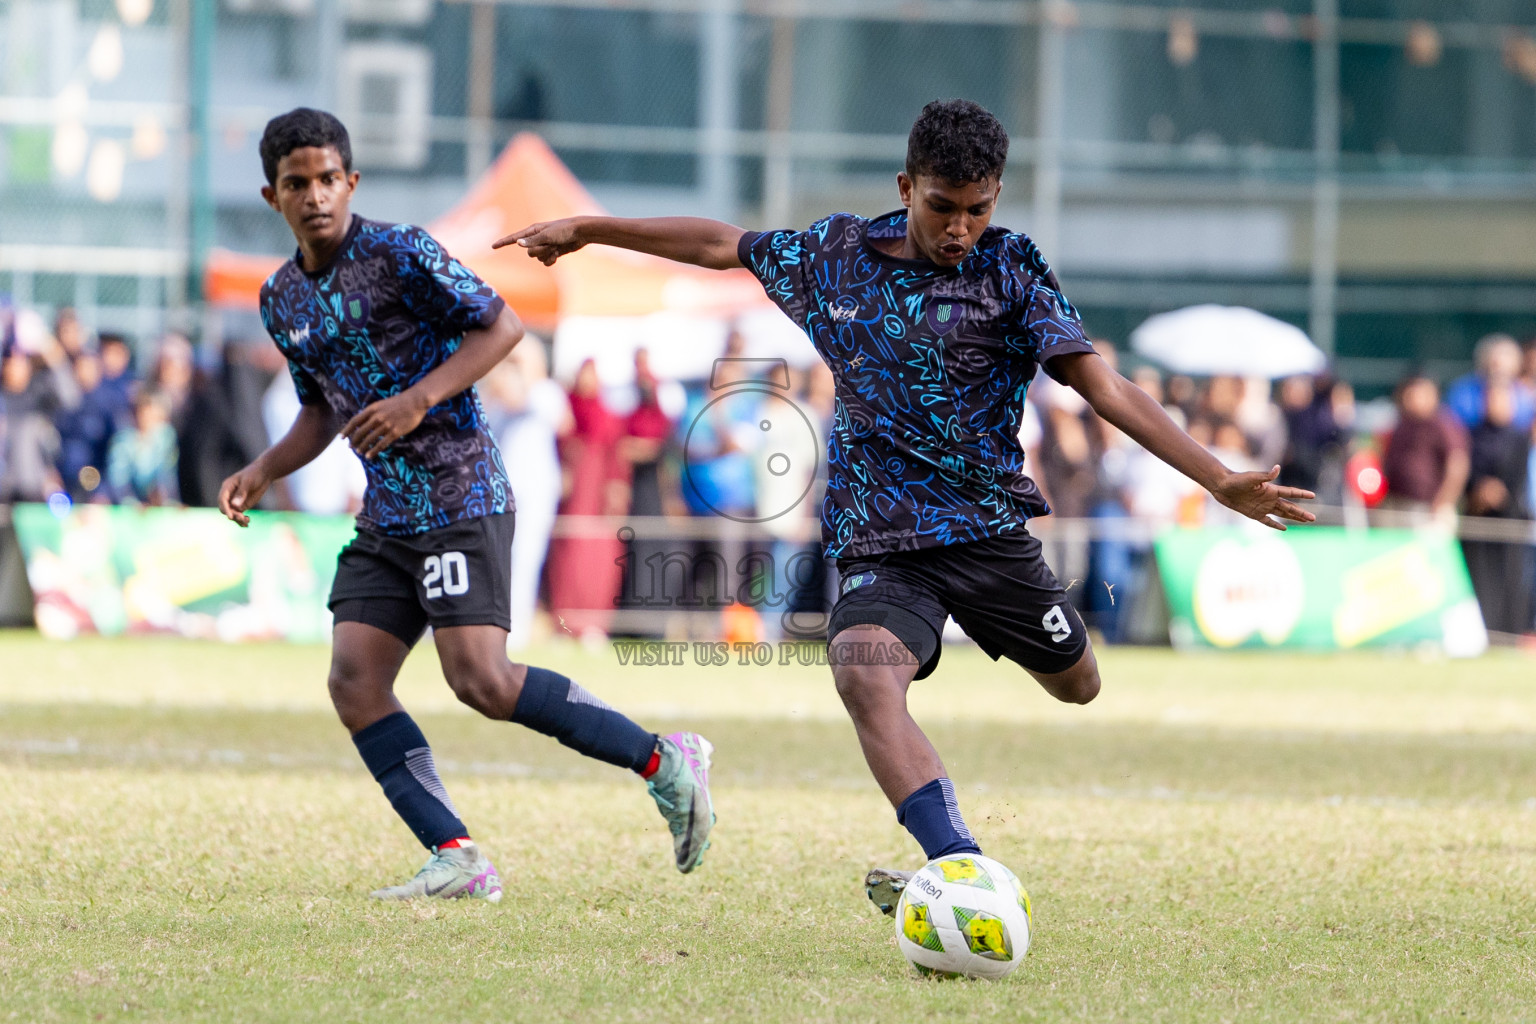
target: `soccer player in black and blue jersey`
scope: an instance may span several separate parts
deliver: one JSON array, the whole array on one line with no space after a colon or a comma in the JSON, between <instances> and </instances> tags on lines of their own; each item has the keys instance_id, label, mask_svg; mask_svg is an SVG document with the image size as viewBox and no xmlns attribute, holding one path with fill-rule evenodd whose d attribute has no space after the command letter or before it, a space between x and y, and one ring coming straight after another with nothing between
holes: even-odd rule
<instances>
[{"instance_id":1,"label":"soccer player in black and blue jersey","mask_svg":"<svg viewBox=\"0 0 1536 1024\"><path fill-rule=\"evenodd\" d=\"M987 654L1015 661L1058 700L1087 704L1100 692L1099 671L1082 622L1026 528L1027 519L1050 512L1024 467L1017 435L1027 389L1038 368L1081 393L1097 413L1234 510L1276 529L1315 518L1294 503L1314 495L1274 483L1279 471L1234 473L1177 427L1157 404L1098 357L1041 252L1027 236L992 226L1009 140L997 119L971 101L929 103L910 130L905 170L896 177L903 209L871 219L837 213L802 231L751 232L702 218L627 219L583 217L530 226L495 243L521 245L546 264L587 244L610 244L715 269L749 268L776 304L807 333L836 378L836 412L828 443L828 483L822 511L825 551L838 559L842 592L828 623L834 678L876 780L928 858L981 850L963 820L942 761L907 710L907 689L937 666L943 623L951 615ZM872 899L889 914L906 873L876 870L867 881ZM880 657L850 657L860 643L884 645Z\"/></svg>"},{"instance_id":2,"label":"soccer player in black and blue jersey","mask_svg":"<svg viewBox=\"0 0 1536 1024\"><path fill-rule=\"evenodd\" d=\"M676 865L685 874L700 864L714 818L707 782L711 745L696 733L651 734L558 672L509 662L505 651L510 623L510 552L514 520L513 490L472 385L508 354L524 334L520 321L497 294L417 227L366 220L349 212L357 182L346 129L330 114L301 107L268 122L260 146L267 202L283 216L297 238L297 253L262 286L260 315L287 360L302 410L287 435L221 486L220 509L242 527L270 484L315 459L340 431L363 461L368 483L355 537L340 554L330 601L335 621L329 690L339 717L397 813L431 854L423 868L407 883L375 891L375 898L501 898L499 875L457 816L423 734L393 694L394 681L408 653L430 624L446 680L461 701L490 718L519 722L587 755L633 771L645 779L673 835Z\"/></svg>"}]
</instances>

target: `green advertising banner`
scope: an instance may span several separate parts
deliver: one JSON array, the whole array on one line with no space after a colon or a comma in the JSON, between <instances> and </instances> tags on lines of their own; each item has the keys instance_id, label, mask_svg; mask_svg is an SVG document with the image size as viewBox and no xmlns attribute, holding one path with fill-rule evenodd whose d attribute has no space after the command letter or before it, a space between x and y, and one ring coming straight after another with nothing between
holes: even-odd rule
<instances>
[{"instance_id":1,"label":"green advertising banner","mask_svg":"<svg viewBox=\"0 0 1536 1024\"><path fill-rule=\"evenodd\" d=\"M1170 607L1170 636L1176 646L1342 650L1370 646L1433 646L1452 656L1474 656L1486 649L1488 638L1460 548L1448 534L1402 530L1352 530L1328 527L1294 528L1282 533L1258 527L1176 531L1163 534L1155 542L1156 557Z\"/></svg>"},{"instance_id":2,"label":"green advertising banner","mask_svg":"<svg viewBox=\"0 0 1536 1024\"><path fill-rule=\"evenodd\" d=\"M49 637L68 638L83 634L166 633L234 641L274 639L314 643L329 638L331 619L326 603L338 552L355 534L351 517L319 517L287 513L257 513L243 530L212 509L148 508L79 505L59 515L44 505L19 505L14 510L14 525L26 562L38 629Z\"/></svg>"}]
</instances>

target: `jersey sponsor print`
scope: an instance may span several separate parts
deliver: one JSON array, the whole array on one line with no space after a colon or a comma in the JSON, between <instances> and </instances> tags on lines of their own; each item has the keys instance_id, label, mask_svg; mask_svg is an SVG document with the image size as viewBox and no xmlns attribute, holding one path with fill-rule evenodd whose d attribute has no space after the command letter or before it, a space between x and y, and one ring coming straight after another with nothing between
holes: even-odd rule
<instances>
[{"instance_id":1,"label":"jersey sponsor print","mask_svg":"<svg viewBox=\"0 0 1536 1024\"><path fill-rule=\"evenodd\" d=\"M821 514L828 556L855 557L949 545L1006 534L1049 509L1034 482L1025 473L1018 432L1026 391L1038 367L1063 354L1092 351L1078 317L1035 244L1026 236L991 226L957 269L890 256L871 243L905 237L907 214L900 211L869 220L845 213L832 215L803 231L746 232L739 244L739 258L754 272L773 301L806 332L836 378L836 410L828 444L828 484Z\"/></svg>"}]
</instances>

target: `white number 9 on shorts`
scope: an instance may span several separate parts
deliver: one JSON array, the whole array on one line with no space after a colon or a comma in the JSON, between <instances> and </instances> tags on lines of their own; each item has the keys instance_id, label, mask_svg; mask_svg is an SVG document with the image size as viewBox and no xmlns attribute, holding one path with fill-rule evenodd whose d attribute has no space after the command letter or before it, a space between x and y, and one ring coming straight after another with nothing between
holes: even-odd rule
<instances>
[{"instance_id":1,"label":"white number 9 on shorts","mask_svg":"<svg viewBox=\"0 0 1536 1024\"><path fill-rule=\"evenodd\" d=\"M1054 643L1060 643L1068 638L1071 634L1071 627L1061 606L1056 604L1043 616L1042 623L1043 627L1052 634L1050 638Z\"/></svg>"}]
</instances>

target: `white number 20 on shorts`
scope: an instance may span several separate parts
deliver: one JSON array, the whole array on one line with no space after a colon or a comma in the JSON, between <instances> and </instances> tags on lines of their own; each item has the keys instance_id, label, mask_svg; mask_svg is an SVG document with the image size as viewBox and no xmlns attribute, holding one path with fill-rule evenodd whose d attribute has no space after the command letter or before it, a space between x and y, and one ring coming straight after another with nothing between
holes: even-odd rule
<instances>
[{"instance_id":1,"label":"white number 20 on shorts","mask_svg":"<svg viewBox=\"0 0 1536 1024\"><path fill-rule=\"evenodd\" d=\"M1051 640L1057 644L1065 640L1071 635L1071 627L1061 606L1057 605L1052 607L1042 620L1043 627L1052 633Z\"/></svg>"},{"instance_id":2,"label":"white number 20 on shorts","mask_svg":"<svg viewBox=\"0 0 1536 1024\"><path fill-rule=\"evenodd\" d=\"M444 595L457 596L466 593L469 588L467 562L462 552L452 551L439 555L428 556L424 562L425 575L422 582L428 599L437 599Z\"/></svg>"}]
</instances>

